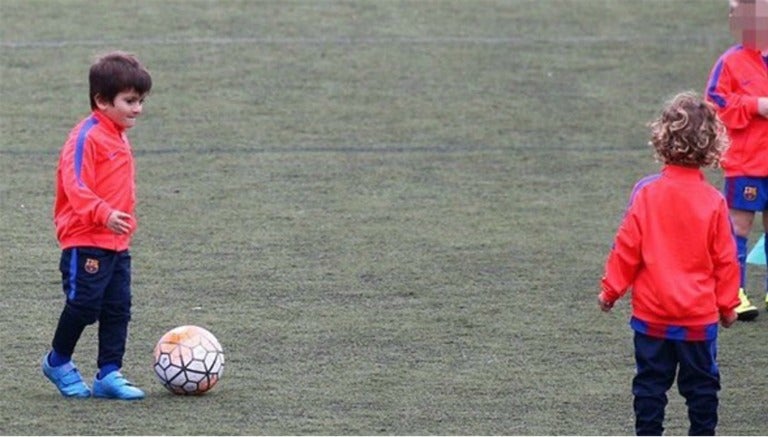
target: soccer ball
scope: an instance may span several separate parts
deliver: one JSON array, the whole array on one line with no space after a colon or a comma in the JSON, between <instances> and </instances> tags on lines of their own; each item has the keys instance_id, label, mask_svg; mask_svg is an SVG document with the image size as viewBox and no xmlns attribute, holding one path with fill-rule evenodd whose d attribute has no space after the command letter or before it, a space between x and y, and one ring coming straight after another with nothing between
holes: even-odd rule
<instances>
[{"instance_id":1,"label":"soccer ball","mask_svg":"<svg viewBox=\"0 0 768 437\"><path fill-rule=\"evenodd\" d=\"M206 329L191 325L185 325L170 330L161 337L154 349L154 370L163 385L174 394L191 395L203 394L212 388L222 376L224 361L223 349L217 339Z\"/></svg>"}]
</instances>

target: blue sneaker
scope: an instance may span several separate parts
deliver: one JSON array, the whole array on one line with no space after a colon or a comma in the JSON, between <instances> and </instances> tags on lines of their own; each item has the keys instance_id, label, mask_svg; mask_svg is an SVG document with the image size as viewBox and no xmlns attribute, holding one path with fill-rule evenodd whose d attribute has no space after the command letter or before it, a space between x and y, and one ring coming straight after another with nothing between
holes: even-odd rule
<instances>
[{"instance_id":1,"label":"blue sneaker","mask_svg":"<svg viewBox=\"0 0 768 437\"><path fill-rule=\"evenodd\" d=\"M106 398L128 400L137 400L142 399L146 396L143 391L136 387L130 382L118 371L114 371L105 376L103 379L94 378L93 385L93 396L99 398Z\"/></svg>"},{"instance_id":2,"label":"blue sneaker","mask_svg":"<svg viewBox=\"0 0 768 437\"><path fill-rule=\"evenodd\" d=\"M91 391L88 386L84 383L80 374L77 368L72 360L60 366L54 367L50 366L48 360L50 352L43 357L42 366L42 370L44 374L50 381L54 383L62 395L66 397L83 398L87 398L91 396Z\"/></svg>"}]
</instances>

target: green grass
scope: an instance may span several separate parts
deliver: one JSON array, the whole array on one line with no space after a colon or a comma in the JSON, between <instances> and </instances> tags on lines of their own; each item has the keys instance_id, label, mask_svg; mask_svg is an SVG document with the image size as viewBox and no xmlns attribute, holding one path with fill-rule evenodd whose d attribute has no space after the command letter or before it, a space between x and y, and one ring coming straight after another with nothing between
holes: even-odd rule
<instances>
[{"instance_id":1,"label":"green grass","mask_svg":"<svg viewBox=\"0 0 768 437\"><path fill-rule=\"evenodd\" d=\"M0 328L1 433L6 434L572 434L633 434L630 383L634 370L627 300L608 316L598 312L595 300L603 263L633 182L656 168L647 145L646 124L670 95L685 89L703 90L712 63L729 44L723 1L546 0L542 1L174 1L98 2L6 0L0 3ZM63 400L40 374L39 361L49 345L63 301L51 215L56 155L71 126L88 112L86 72L95 55L116 47L137 53L153 73L154 88L138 126L130 134L137 160L140 228L134 240L134 311L124 372L149 394L138 403ZM760 394L768 382L767 313L721 334L719 355L723 379L719 433L735 435L766 434L765 403ZM161 388L151 370L151 349L166 329L189 323L207 327L220 339L227 356L225 375L214 391L200 398L174 397ZM672 389L667 415L668 433L687 434L684 400ZM88 328L75 355L85 376L95 372L95 329ZM748 279L757 299L764 270L753 266ZM708 170L711 182L720 185L720 173Z\"/></svg>"}]
</instances>

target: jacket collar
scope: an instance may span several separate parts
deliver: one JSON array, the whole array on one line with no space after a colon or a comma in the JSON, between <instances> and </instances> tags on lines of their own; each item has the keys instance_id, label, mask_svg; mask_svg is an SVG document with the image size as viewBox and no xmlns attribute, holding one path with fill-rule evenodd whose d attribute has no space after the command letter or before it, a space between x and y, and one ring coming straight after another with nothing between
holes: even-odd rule
<instances>
[{"instance_id":1,"label":"jacket collar","mask_svg":"<svg viewBox=\"0 0 768 437\"><path fill-rule=\"evenodd\" d=\"M114 133L118 135L122 135L125 130L121 128L115 123L107 116L103 113L97 109L92 111L92 115L98 122L102 126L109 131Z\"/></svg>"},{"instance_id":2,"label":"jacket collar","mask_svg":"<svg viewBox=\"0 0 768 437\"><path fill-rule=\"evenodd\" d=\"M688 167L671 164L665 164L661 172L666 176L695 180L704 180L704 175L700 168L696 167Z\"/></svg>"}]
</instances>

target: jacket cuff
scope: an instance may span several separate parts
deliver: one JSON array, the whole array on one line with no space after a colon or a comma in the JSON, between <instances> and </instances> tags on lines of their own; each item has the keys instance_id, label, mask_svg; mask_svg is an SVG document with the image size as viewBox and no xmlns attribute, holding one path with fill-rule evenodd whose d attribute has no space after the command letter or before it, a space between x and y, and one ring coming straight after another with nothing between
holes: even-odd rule
<instances>
[{"instance_id":1,"label":"jacket cuff","mask_svg":"<svg viewBox=\"0 0 768 437\"><path fill-rule=\"evenodd\" d=\"M758 97L756 96L745 96L746 104L746 106L748 110L751 115L759 115L759 108Z\"/></svg>"},{"instance_id":2,"label":"jacket cuff","mask_svg":"<svg viewBox=\"0 0 768 437\"><path fill-rule=\"evenodd\" d=\"M605 290L604 290L602 291L601 291L598 297L600 301L611 305L614 304L616 299L611 298Z\"/></svg>"},{"instance_id":3,"label":"jacket cuff","mask_svg":"<svg viewBox=\"0 0 768 437\"><path fill-rule=\"evenodd\" d=\"M112 208L104 202L101 202L98 207L95 216L96 224L102 226L106 226L107 220L112 211Z\"/></svg>"}]
</instances>

